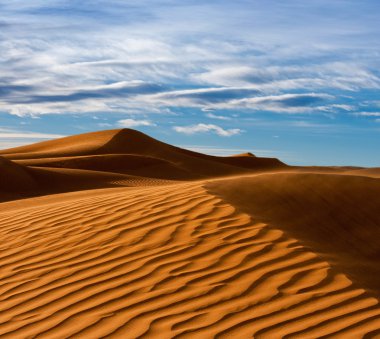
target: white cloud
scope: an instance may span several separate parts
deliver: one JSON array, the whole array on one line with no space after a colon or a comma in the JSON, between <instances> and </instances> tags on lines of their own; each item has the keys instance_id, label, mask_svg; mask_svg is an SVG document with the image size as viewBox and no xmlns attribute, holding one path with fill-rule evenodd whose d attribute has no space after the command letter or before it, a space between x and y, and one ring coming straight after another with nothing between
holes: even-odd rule
<instances>
[{"instance_id":1,"label":"white cloud","mask_svg":"<svg viewBox=\"0 0 380 339\"><path fill-rule=\"evenodd\" d=\"M232 100L226 102L208 105L210 108L217 109L244 109L268 111L283 113L303 113L324 110L325 106L317 105L320 103L334 98L333 96L322 93L304 93L302 94L288 94L254 97Z\"/></svg>"},{"instance_id":2,"label":"white cloud","mask_svg":"<svg viewBox=\"0 0 380 339\"><path fill-rule=\"evenodd\" d=\"M336 108L346 111L352 111L356 108L354 106L345 104L333 104L329 106L332 108Z\"/></svg>"},{"instance_id":3,"label":"white cloud","mask_svg":"<svg viewBox=\"0 0 380 339\"><path fill-rule=\"evenodd\" d=\"M246 86L244 87L205 87L192 89L164 91L160 93L154 94L143 95L138 98L157 105L184 107L188 106L197 107L203 107L207 108L207 104L227 101L233 98L240 98L259 93L258 89L254 86Z\"/></svg>"},{"instance_id":4,"label":"white cloud","mask_svg":"<svg viewBox=\"0 0 380 339\"><path fill-rule=\"evenodd\" d=\"M232 120L232 118L227 116L216 115L212 113L207 113L206 116L207 117L211 119L222 120Z\"/></svg>"},{"instance_id":5,"label":"white cloud","mask_svg":"<svg viewBox=\"0 0 380 339\"><path fill-rule=\"evenodd\" d=\"M173 91L168 91L156 94L138 96L143 104L144 100L151 106L157 105L163 107L192 107L199 108L206 112L218 110L232 110L241 109L271 111L282 113L301 113L317 111L332 111L334 107L323 105L328 101L332 100L336 97L323 93L303 93L272 95L263 95L253 86L247 87L232 87L210 88L202 88L189 90Z\"/></svg>"},{"instance_id":6,"label":"white cloud","mask_svg":"<svg viewBox=\"0 0 380 339\"><path fill-rule=\"evenodd\" d=\"M380 112L356 112L358 113L354 113L352 114L358 116L373 117L380 117Z\"/></svg>"},{"instance_id":7,"label":"white cloud","mask_svg":"<svg viewBox=\"0 0 380 339\"><path fill-rule=\"evenodd\" d=\"M207 108L209 104L242 108L257 104L249 101L254 89L264 96L285 94L295 90L325 92L329 89L359 91L364 88L380 88L378 73L378 44L368 42L378 36L378 26L366 4L351 1L314 1L306 8L300 0L293 0L288 4L276 1L276 6L255 1L214 2L184 1L178 3L173 0L153 2L146 0L137 1L101 0L88 10L91 1L69 2L36 0L29 4L24 1L3 1L0 37L1 60L0 111L20 116L50 113L62 114L73 113L121 113L135 109L144 114L148 111L162 112L165 106ZM163 85L166 92L155 96L143 84ZM293 108L294 112L305 112L311 109ZM287 112L291 109L277 107L277 112ZM339 107L337 102L335 109L348 110L348 105ZM328 9L320 16L321 8ZM292 20L294 14L301 20ZM189 12L198 14L189 17ZM280 26L282 34L278 34Z\"/></svg>"},{"instance_id":8,"label":"white cloud","mask_svg":"<svg viewBox=\"0 0 380 339\"><path fill-rule=\"evenodd\" d=\"M188 134L189 135L199 133L204 133L211 132L224 137L228 137L240 134L243 132L241 129L223 129L222 127L212 124L207 124L199 123L199 124L187 126L176 126L172 128L177 132L180 133Z\"/></svg>"},{"instance_id":9,"label":"white cloud","mask_svg":"<svg viewBox=\"0 0 380 339\"><path fill-rule=\"evenodd\" d=\"M308 121L295 121L293 122L289 122L289 126L292 126L302 128L315 128L320 129L331 128L335 126L333 125L316 123Z\"/></svg>"},{"instance_id":10,"label":"white cloud","mask_svg":"<svg viewBox=\"0 0 380 339\"><path fill-rule=\"evenodd\" d=\"M149 120L144 120L126 119L122 119L124 120L120 120L117 122L120 127L129 128L144 126L156 126L156 124Z\"/></svg>"},{"instance_id":11,"label":"white cloud","mask_svg":"<svg viewBox=\"0 0 380 339\"><path fill-rule=\"evenodd\" d=\"M37 132L21 131L17 131L9 129L0 128L0 138L5 139L52 139L64 137L65 135L56 134L42 133Z\"/></svg>"},{"instance_id":12,"label":"white cloud","mask_svg":"<svg viewBox=\"0 0 380 339\"><path fill-rule=\"evenodd\" d=\"M262 79L268 78L268 69L264 70L263 69L259 70L252 67L246 66L242 66L238 65L233 67L220 67L192 76L196 79L207 83L216 84L223 86L246 86L253 83L251 82L249 77L255 76Z\"/></svg>"},{"instance_id":13,"label":"white cloud","mask_svg":"<svg viewBox=\"0 0 380 339\"><path fill-rule=\"evenodd\" d=\"M350 62L334 62L332 63L327 63L307 65L275 66L262 65L262 67L234 65L236 66L218 66L197 74L193 75L193 78L204 83L223 86L255 86L258 90L267 92L284 90L334 88L344 90L356 91L363 88L380 88L380 78L368 70L363 66Z\"/></svg>"},{"instance_id":14,"label":"white cloud","mask_svg":"<svg viewBox=\"0 0 380 339\"><path fill-rule=\"evenodd\" d=\"M106 128L114 126L113 125L109 123L98 123L97 125L102 128Z\"/></svg>"}]
</instances>

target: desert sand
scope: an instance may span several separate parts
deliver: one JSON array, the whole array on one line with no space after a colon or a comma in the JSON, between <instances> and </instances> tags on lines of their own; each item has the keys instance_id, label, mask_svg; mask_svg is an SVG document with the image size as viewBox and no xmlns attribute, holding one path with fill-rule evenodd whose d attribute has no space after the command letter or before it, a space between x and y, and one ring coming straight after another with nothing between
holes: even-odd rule
<instances>
[{"instance_id":1,"label":"desert sand","mask_svg":"<svg viewBox=\"0 0 380 339\"><path fill-rule=\"evenodd\" d=\"M353 338L380 338L380 169L291 167L276 159L256 157L249 152L229 157L216 157L189 151L160 142L138 131L124 129L91 133L0 151L0 338Z\"/></svg>"}]
</instances>

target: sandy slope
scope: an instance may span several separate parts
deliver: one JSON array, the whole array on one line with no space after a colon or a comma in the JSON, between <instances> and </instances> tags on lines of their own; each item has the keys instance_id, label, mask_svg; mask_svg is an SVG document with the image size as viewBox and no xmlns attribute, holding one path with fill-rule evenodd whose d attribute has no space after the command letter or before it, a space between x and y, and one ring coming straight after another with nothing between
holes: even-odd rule
<instances>
[{"instance_id":1,"label":"sandy slope","mask_svg":"<svg viewBox=\"0 0 380 339\"><path fill-rule=\"evenodd\" d=\"M227 337L233 334L243 338L254 335L270 338L292 334L292 337L312 338L335 334L340 338L376 331L380 325L380 308L377 300L326 261L280 230L257 221L207 192L200 183L190 183L159 187L107 189L69 198L71 193L48 199L24 201L23 206L13 202L2 204L0 214L2 275L1 284L1 296L2 322L0 332L5 338L26 337L36 335L47 338L60 338L73 335L77 338L96 338L107 335L122 338L155 335L165 338L176 336L193 338L218 336Z\"/></svg>"},{"instance_id":2,"label":"sandy slope","mask_svg":"<svg viewBox=\"0 0 380 339\"><path fill-rule=\"evenodd\" d=\"M277 173L224 180L221 185L218 181L211 183L207 186L210 191L250 214L255 216L261 220L279 226L293 236L301 240L315 251L323 256L347 273L356 281L380 297L380 211L380 180L367 177L330 174L300 173Z\"/></svg>"},{"instance_id":3,"label":"sandy slope","mask_svg":"<svg viewBox=\"0 0 380 339\"><path fill-rule=\"evenodd\" d=\"M10 178L17 181L17 175L32 183L40 196L0 203L0 338L139 338L345 338L380 338L380 312L378 283L380 179L348 174L347 170L333 169L335 174L307 173L298 168L283 174L283 165L266 167L272 174L256 174L263 164L248 153L229 158L211 157L179 149L132 133L132 144L124 132L106 131L92 135L93 139L81 136L1 152L9 159L2 162ZM200 180L168 180L174 168L208 178ZM151 176L149 166L165 165L166 175ZM235 174L235 177L212 179L210 174L214 167L217 176Z\"/></svg>"}]
</instances>

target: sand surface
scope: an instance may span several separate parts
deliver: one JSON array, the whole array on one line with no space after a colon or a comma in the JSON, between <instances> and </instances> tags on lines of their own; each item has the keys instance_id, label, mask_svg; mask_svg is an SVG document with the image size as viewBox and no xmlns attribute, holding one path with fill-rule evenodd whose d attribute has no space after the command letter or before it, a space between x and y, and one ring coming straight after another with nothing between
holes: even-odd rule
<instances>
[{"instance_id":1,"label":"sand surface","mask_svg":"<svg viewBox=\"0 0 380 339\"><path fill-rule=\"evenodd\" d=\"M289 167L275 159L258 158L249 153L223 158L204 155L165 144L132 130L117 130L70 137L0 152L0 170L8 179L0 181L0 301L0 338L9 338L332 338L380 338L379 272L380 230L380 181L377 177L378 170L337 168L302 169Z\"/></svg>"}]
</instances>

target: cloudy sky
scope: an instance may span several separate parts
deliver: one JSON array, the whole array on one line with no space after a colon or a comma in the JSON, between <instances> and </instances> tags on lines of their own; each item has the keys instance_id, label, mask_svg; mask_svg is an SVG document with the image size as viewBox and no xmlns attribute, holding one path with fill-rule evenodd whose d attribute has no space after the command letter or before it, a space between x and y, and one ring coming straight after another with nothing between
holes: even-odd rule
<instances>
[{"instance_id":1,"label":"cloudy sky","mask_svg":"<svg viewBox=\"0 0 380 339\"><path fill-rule=\"evenodd\" d=\"M57 137L90 131L125 127L138 129L163 141L211 154L223 155L247 151L263 156L274 156L292 164L380 166L380 2L376 0L233 0L123 0L32 0L0 0L0 149Z\"/></svg>"}]
</instances>

